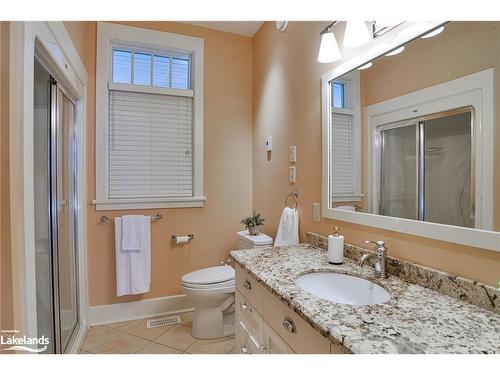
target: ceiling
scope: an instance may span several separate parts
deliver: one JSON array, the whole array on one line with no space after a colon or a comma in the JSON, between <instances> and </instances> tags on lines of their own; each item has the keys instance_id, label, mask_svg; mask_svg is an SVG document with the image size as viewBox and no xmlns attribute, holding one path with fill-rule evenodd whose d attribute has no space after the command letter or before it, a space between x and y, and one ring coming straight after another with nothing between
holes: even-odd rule
<instances>
[{"instance_id":1,"label":"ceiling","mask_svg":"<svg viewBox=\"0 0 500 375\"><path fill-rule=\"evenodd\" d=\"M245 36L253 37L262 25L265 22L261 21L192 21L188 22L181 22L183 23L198 26L204 27L221 31L233 33Z\"/></svg>"}]
</instances>

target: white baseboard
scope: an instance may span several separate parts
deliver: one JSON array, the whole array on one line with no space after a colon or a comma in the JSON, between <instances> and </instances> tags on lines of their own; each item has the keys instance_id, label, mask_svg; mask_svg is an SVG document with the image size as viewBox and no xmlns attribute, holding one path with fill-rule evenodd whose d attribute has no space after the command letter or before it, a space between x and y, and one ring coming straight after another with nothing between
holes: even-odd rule
<instances>
[{"instance_id":1,"label":"white baseboard","mask_svg":"<svg viewBox=\"0 0 500 375\"><path fill-rule=\"evenodd\" d=\"M89 312L89 326L112 323L122 321L139 319L162 315L187 312L193 310L193 307L186 295L179 295L169 296L122 303L94 306L90 307Z\"/></svg>"}]
</instances>

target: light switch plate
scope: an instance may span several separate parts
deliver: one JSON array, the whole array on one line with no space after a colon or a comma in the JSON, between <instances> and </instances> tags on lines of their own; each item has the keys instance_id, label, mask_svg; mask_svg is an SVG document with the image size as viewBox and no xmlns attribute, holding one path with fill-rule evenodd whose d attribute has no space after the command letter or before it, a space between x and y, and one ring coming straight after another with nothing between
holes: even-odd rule
<instances>
[{"instance_id":1,"label":"light switch plate","mask_svg":"<svg viewBox=\"0 0 500 375\"><path fill-rule=\"evenodd\" d=\"M313 203L313 222L320 222L321 216L321 208L320 203Z\"/></svg>"},{"instance_id":2,"label":"light switch plate","mask_svg":"<svg viewBox=\"0 0 500 375\"><path fill-rule=\"evenodd\" d=\"M268 136L266 139L265 150L268 151L272 151L272 136Z\"/></svg>"},{"instance_id":3,"label":"light switch plate","mask_svg":"<svg viewBox=\"0 0 500 375\"><path fill-rule=\"evenodd\" d=\"M291 147L290 145L290 162L295 163L296 161L297 153L296 155L297 150L296 145L292 145Z\"/></svg>"},{"instance_id":4,"label":"light switch plate","mask_svg":"<svg viewBox=\"0 0 500 375\"><path fill-rule=\"evenodd\" d=\"M291 183L295 183L296 181L296 168L295 166L291 166L289 169L289 182Z\"/></svg>"}]
</instances>

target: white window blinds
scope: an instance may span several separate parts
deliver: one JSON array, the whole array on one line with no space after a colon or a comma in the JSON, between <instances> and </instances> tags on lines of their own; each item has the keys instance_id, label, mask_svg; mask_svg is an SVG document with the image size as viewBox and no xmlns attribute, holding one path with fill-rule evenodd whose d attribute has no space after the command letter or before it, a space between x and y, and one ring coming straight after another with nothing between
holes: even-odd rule
<instances>
[{"instance_id":1,"label":"white window blinds","mask_svg":"<svg viewBox=\"0 0 500 375\"><path fill-rule=\"evenodd\" d=\"M193 97L110 90L109 95L109 163L108 169L109 187L109 198L179 197L193 197L193 152L192 148L193 104Z\"/></svg>"},{"instance_id":2,"label":"white window blinds","mask_svg":"<svg viewBox=\"0 0 500 375\"><path fill-rule=\"evenodd\" d=\"M344 195L354 194L354 173L356 166L354 165L353 144L353 115L338 113L332 113L332 127L331 136L332 158L331 162L332 170L331 175L332 189L333 197L340 197Z\"/></svg>"}]
</instances>

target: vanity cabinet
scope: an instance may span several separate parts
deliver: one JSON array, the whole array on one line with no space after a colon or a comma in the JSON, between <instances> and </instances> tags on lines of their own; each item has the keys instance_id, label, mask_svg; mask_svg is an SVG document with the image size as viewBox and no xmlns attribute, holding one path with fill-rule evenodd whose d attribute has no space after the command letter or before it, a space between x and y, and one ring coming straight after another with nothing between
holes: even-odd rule
<instances>
[{"instance_id":1,"label":"vanity cabinet","mask_svg":"<svg viewBox=\"0 0 500 375\"><path fill-rule=\"evenodd\" d=\"M236 316L235 320L236 330L236 352L242 354L317 354L346 353L345 349L340 343L334 344L318 332L276 296L271 293L261 284L240 267L235 264L236 276Z\"/></svg>"}]
</instances>

